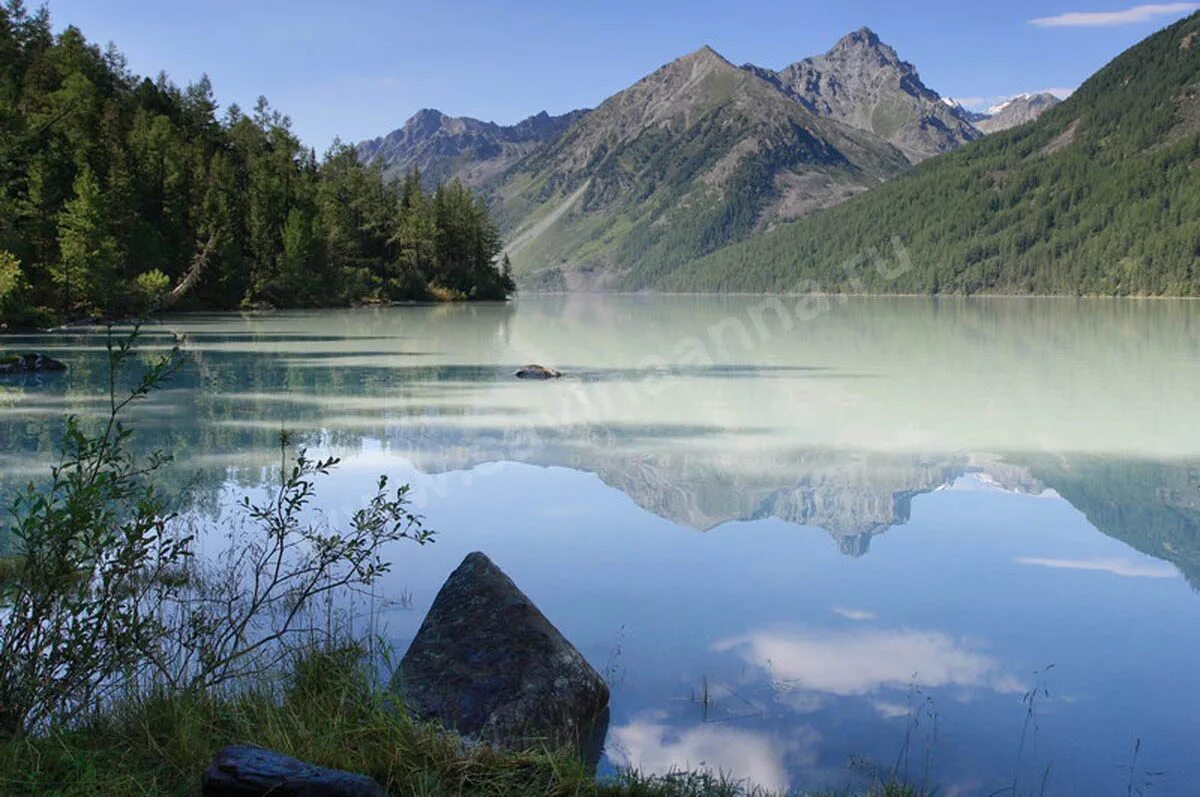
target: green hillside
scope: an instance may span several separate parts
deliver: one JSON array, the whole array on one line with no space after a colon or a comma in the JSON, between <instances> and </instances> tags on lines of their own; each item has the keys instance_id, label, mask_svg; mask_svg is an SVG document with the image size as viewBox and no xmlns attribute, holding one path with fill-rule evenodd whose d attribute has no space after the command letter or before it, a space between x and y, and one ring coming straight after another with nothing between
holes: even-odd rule
<instances>
[{"instance_id":1,"label":"green hillside","mask_svg":"<svg viewBox=\"0 0 1200 797\"><path fill-rule=\"evenodd\" d=\"M1036 122L995 135L933 159L847 203L728 246L664 276L655 286L662 289L716 291L852 290L876 292L1200 295L1200 14L1193 14L1126 51L1084 84L1070 99L1046 113ZM911 267L900 269L894 259L884 269L872 266L875 251L890 258L897 237L911 258Z\"/></svg>"}]
</instances>

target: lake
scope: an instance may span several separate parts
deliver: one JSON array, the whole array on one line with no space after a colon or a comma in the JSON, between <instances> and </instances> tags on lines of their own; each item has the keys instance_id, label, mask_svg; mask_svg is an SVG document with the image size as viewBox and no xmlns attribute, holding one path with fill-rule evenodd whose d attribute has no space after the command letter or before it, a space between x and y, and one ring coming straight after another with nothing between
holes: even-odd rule
<instances>
[{"instance_id":1,"label":"lake","mask_svg":"<svg viewBox=\"0 0 1200 797\"><path fill-rule=\"evenodd\" d=\"M319 486L321 508L336 522L371 495L378 473L409 484L437 544L395 548L395 570L379 588L386 636L403 651L445 577L470 550L483 550L503 567L614 687L603 769L629 765L656 772L704 766L777 789L856 785L896 769L914 783L938 784L940 795L986 795L1014 785L1019 794L1050 794L1195 795L1200 778L1200 594L1200 303L1190 301L523 295L515 304L176 316L146 329L147 355L179 335L195 363L134 416L140 447L166 447L177 455L163 486L189 490L188 510L208 517L274 478L280 428L345 462ZM19 338L8 345L46 352L70 364L68 375L0 384L0 462L5 490L42 472L53 456L63 414L104 411L103 332L84 329ZM567 375L547 383L515 380L511 371L527 362L561 368Z\"/></svg>"}]
</instances>

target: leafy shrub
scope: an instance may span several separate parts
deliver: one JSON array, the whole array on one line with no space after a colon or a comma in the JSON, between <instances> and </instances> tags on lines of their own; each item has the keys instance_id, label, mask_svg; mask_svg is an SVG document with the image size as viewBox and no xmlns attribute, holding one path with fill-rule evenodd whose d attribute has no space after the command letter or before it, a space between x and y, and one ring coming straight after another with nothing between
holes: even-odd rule
<instances>
[{"instance_id":1,"label":"leafy shrub","mask_svg":"<svg viewBox=\"0 0 1200 797\"><path fill-rule=\"evenodd\" d=\"M136 331L126 339L107 338L111 412L99 431L89 435L75 416L68 418L62 458L43 488L30 484L13 504L10 532L17 545L0 588L0 736L20 736L55 727L72 727L83 714L156 687L172 693L199 693L237 681L244 683L269 677L290 654L296 639L310 645L321 626L310 622L318 600L343 589L369 586L390 567L379 555L383 545L403 538L426 544L432 535L408 508L406 486L389 493L386 478L380 479L376 496L352 517L349 530L332 530L303 516L314 492L314 479L337 465L337 459L312 460L301 450L290 468L286 466L287 440L281 440L281 483L264 504L246 501L242 508L253 533L237 534L222 560L205 563L193 555L194 530L169 510L168 501L152 486L154 475L169 459L159 452L140 459L129 448L130 431L120 420L124 412L170 379L186 363L178 348L152 363L129 394L118 396L119 373L132 361Z\"/></svg>"},{"instance_id":2,"label":"leafy shrub","mask_svg":"<svg viewBox=\"0 0 1200 797\"><path fill-rule=\"evenodd\" d=\"M170 277L158 269L154 269L138 275L134 282L137 303L144 309L150 309L160 306L169 292L171 283Z\"/></svg>"},{"instance_id":3,"label":"leafy shrub","mask_svg":"<svg viewBox=\"0 0 1200 797\"><path fill-rule=\"evenodd\" d=\"M0 250L0 329L35 327L47 325L50 320L49 314L29 304L29 283L25 276L20 260L8 251Z\"/></svg>"}]
</instances>

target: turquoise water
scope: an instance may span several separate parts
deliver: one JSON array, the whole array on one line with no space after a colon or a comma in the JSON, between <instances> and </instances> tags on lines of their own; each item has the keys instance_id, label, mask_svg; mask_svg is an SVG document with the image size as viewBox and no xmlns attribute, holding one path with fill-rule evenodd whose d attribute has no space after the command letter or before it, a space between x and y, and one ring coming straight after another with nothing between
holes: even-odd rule
<instances>
[{"instance_id":1,"label":"turquoise water","mask_svg":"<svg viewBox=\"0 0 1200 797\"><path fill-rule=\"evenodd\" d=\"M397 547L395 571L381 587L386 634L402 651L446 575L471 550L484 550L513 577L614 686L604 766L710 767L777 788L853 785L896 768L951 795L989 794L1016 783L1018 793L1090 793L1194 794L1199 778L1200 687L1194 673L1200 638L1200 303L1163 301L850 299L723 297L547 296L502 305L177 317L146 330L146 355L179 336L194 365L134 417L140 446L171 448L177 458L163 485L188 491L189 510L211 517L273 476L280 428L345 461L321 486L321 507L335 523L370 495L379 472L412 484L419 509L440 535L434 547ZM81 329L9 344L49 352L72 366L67 376L0 384L0 463L6 486L38 474L52 458L62 414L102 411L103 334ZM568 375L547 383L515 381L511 370L529 361L558 367Z\"/></svg>"}]
</instances>

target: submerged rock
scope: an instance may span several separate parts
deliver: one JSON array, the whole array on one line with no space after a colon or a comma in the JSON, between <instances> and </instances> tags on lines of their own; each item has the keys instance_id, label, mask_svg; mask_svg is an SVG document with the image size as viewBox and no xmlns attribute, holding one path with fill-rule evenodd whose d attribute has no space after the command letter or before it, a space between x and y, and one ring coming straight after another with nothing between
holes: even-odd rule
<instances>
[{"instance_id":1,"label":"submerged rock","mask_svg":"<svg viewBox=\"0 0 1200 797\"><path fill-rule=\"evenodd\" d=\"M316 766L282 754L251 746L234 745L222 748L202 776L202 797L321 797L386 797L386 792L376 781L367 776Z\"/></svg>"},{"instance_id":2,"label":"submerged rock","mask_svg":"<svg viewBox=\"0 0 1200 797\"><path fill-rule=\"evenodd\" d=\"M504 747L520 747L543 741L581 746L587 759L607 724L608 687L586 660L493 562L480 552L470 553L443 585L396 673L396 684L410 708L421 718L438 720L463 735Z\"/></svg>"},{"instance_id":3,"label":"submerged rock","mask_svg":"<svg viewBox=\"0 0 1200 797\"><path fill-rule=\"evenodd\" d=\"M55 359L39 353L27 353L14 355L0 355L0 375L8 375L27 374L66 371L66 365Z\"/></svg>"},{"instance_id":4,"label":"submerged rock","mask_svg":"<svg viewBox=\"0 0 1200 797\"><path fill-rule=\"evenodd\" d=\"M513 374L518 378L544 380L558 378L564 375L560 371L535 364L530 364L520 368Z\"/></svg>"}]
</instances>

